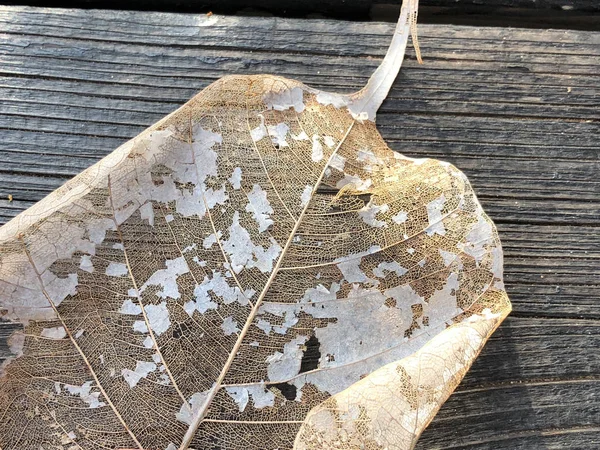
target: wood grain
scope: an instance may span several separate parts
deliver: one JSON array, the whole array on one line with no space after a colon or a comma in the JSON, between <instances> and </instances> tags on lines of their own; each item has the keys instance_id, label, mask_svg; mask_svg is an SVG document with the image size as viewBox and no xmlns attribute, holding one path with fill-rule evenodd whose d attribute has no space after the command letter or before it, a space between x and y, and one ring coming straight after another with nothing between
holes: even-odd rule
<instances>
[{"instance_id":1,"label":"wood grain","mask_svg":"<svg viewBox=\"0 0 600 450\"><path fill-rule=\"evenodd\" d=\"M262 0L258 2L254 0L110 0L5 0L3 4L24 4L32 6L112 9L119 10L166 11L196 13L206 13L210 10L216 14L261 16L276 15L282 17L308 18L323 17L341 20L368 20L396 22L401 0ZM422 23L460 24L464 25L536 28L559 28L597 31L600 27L600 3L596 0L420 0L419 15Z\"/></svg>"},{"instance_id":2,"label":"wood grain","mask_svg":"<svg viewBox=\"0 0 600 450\"><path fill-rule=\"evenodd\" d=\"M515 311L494 336L461 385L423 435L418 449L600 449L600 215L600 84L600 32L525 30L447 26L420 26L425 65L417 65L412 49L393 89L378 116L378 128L391 147L410 156L430 156L450 161L467 173L486 210L498 225L506 256L506 283ZM201 26L206 20L203 15L0 7L0 222L5 222L177 107L212 81L228 73L274 73L302 80L312 86L349 92L363 85L383 55L392 32L392 24L270 18L219 17L209 26ZM12 327L0 323L0 360L9 354L4 340Z\"/></svg>"}]
</instances>

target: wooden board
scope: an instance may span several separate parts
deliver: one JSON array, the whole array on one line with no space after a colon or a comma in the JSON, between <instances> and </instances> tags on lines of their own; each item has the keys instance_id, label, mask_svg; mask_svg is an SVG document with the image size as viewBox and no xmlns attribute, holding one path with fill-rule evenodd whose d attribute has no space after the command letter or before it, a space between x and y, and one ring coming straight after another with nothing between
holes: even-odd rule
<instances>
[{"instance_id":1,"label":"wooden board","mask_svg":"<svg viewBox=\"0 0 600 450\"><path fill-rule=\"evenodd\" d=\"M114 0L79 0L70 2L81 6L93 4L113 4L118 8L123 8L129 5L137 5L147 10L149 4L158 4L175 9L185 7L205 8L210 7L234 9L253 8L261 9L265 11L304 14L325 13L339 15L354 13L367 13L371 7L378 5L400 5L402 0L305 0L301 2L294 0L263 0L259 2L248 0L152 0L144 2L133 0L125 2L118 2ZM600 6L596 0L487 0L483 2L479 0L419 0L422 7L448 7L461 8L465 10L484 7L496 8L500 7L542 10L552 9L567 11L600 11ZM51 3L45 0L45 4Z\"/></svg>"},{"instance_id":2,"label":"wooden board","mask_svg":"<svg viewBox=\"0 0 600 450\"><path fill-rule=\"evenodd\" d=\"M417 65L411 48L400 76L378 117L379 130L392 148L410 156L430 156L450 161L467 173L485 209L497 223L506 253L506 283L515 311L493 337L455 394L451 397L421 439L418 449L600 449L600 268L600 50L600 33L443 26L420 26L425 65ZM0 7L0 220L2 224L190 98L203 87L226 73L274 73L302 80L311 86L349 92L363 85L384 54L393 28L392 24L270 18L206 17L202 15ZM4 339L10 328L0 324L0 359L9 353Z\"/></svg>"},{"instance_id":3,"label":"wooden board","mask_svg":"<svg viewBox=\"0 0 600 450\"><path fill-rule=\"evenodd\" d=\"M368 20L396 22L401 0L262 0L258 2L254 0L44 0L4 0L3 4L21 4L46 7L114 9L118 10L167 11L195 13L206 13L210 11L219 14L260 16L271 15L300 18L311 17L324 17L342 20ZM419 18L422 23L436 23L461 25L574 29L596 31L600 30L600 3L596 0L420 0Z\"/></svg>"}]
</instances>

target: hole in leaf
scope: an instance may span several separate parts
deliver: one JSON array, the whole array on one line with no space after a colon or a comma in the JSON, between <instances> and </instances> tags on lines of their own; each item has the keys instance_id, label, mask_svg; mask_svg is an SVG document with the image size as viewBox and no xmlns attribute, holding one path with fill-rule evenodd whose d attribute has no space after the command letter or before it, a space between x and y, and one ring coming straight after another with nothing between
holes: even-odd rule
<instances>
[{"instance_id":1,"label":"hole in leaf","mask_svg":"<svg viewBox=\"0 0 600 450\"><path fill-rule=\"evenodd\" d=\"M183 323L178 326L174 328L172 334L173 338L178 339L189 329L187 325Z\"/></svg>"},{"instance_id":2,"label":"hole in leaf","mask_svg":"<svg viewBox=\"0 0 600 450\"><path fill-rule=\"evenodd\" d=\"M317 368L321 356L320 349L320 343L316 337L313 334L305 344L305 350L302 357L300 371L299 373L303 373Z\"/></svg>"},{"instance_id":3,"label":"hole in leaf","mask_svg":"<svg viewBox=\"0 0 600 450\"><path fill-rule=\"evenodd\" d=\"M358 194L357 197L363 201L365 205L369 204L369 203L371 200L372 194L370 193L366 193L362 194Z\"/></svg>"},{"instance_id":4,"label":"hole in leaf","mask_svg":"<svg viewBox=\"0 0 600 450\"><path fill-rule=\"evenodd\" d=\"M335 196L339 193L339 189L334 187L328 186L324 184L319 184L316 191L317 194L328 195Z\"/></svg>"},{"instance_id":5,"label":"hole in leaf","mask_svg":"<svg viewBox=\"0 0 600 450\"><path fill-rule=\"evenodd\" d=\"M290 401L295 400L297 393L297 388L295 385L288 383L276 383L278 384L273 384L272 386L280 390L280 391L285 398Z\"/></svg>"}]
</instances>

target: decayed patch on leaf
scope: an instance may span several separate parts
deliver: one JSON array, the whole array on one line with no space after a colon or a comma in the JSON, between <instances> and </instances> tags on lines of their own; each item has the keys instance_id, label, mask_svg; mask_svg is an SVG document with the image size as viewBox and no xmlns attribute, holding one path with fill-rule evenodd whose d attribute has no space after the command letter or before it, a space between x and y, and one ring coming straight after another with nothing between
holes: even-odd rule
<instances>
[{"instance_id":1,"label":"decayed patch on leaf","mask_svg":"<svg viewBox=\"0 0 600 450\"><path fill-rule=\"evenodd\" d=\"M502 253L496 230L482 210L466 177L450 164L428 159L414 160L390 151L375 128L374 115L399 69L416 3L406 1L389 55L364 91L348 96L319 92L296 81L272 76L230 76L215 82L179 109L68 183L0 229L0 304L6 318L24 325L10 340L14 356L2 366L0 389L0 447L5 449L74 448L160 449L211 448L243 449L409 448L460 380L488 338L511 308L502 286Z\"/></svg>"}]
</instances>

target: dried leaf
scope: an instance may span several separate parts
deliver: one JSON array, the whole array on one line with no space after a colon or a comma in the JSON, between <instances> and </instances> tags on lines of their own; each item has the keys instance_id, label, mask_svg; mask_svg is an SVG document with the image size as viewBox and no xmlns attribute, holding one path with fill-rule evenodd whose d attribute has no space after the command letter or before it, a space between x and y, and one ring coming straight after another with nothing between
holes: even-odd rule
<instances>
[{"instance_id":1,"label":"dried leaf","mask_svg":"<svg viewBox=\"0 0 600 450\"><path fill-rule=\"evenodd\" d=\"M0 304L5 318L25 325L9 339L14 356L2 365L0 392L0 447L4 449L183 449L187 448L268 449L408 449L461 379L488 337L511 309L502 284L502 253L495 227L482 210L466 177L452 165L430 159L414 160L390 151L375 128L374 118L400 67L409 32L415 32L416 1L406 0L389 53L364 90L347 96L317 91L298 82L273 76L228 76L211 85L178 110L127 143L0 229Z\"/></svg>"}]
</instances>

